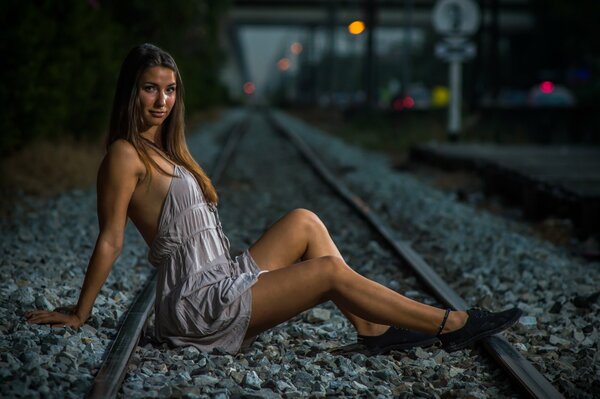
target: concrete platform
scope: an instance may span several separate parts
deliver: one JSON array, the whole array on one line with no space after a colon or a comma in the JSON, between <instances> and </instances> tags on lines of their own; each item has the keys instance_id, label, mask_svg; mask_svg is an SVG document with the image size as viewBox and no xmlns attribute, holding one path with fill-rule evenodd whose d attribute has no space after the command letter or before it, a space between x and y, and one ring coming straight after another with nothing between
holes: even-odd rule
<instances>
[{"instance_id":1,"label":"concrete platform","mask_svg":"<svg viewBox=\"0 0 600 399\"><path fill-rule=\"evenodd\" d=\"M600 147L530 146L514 146L487 144L450 144L430 143L411 148L411 160L424 161L444 168L476 170L483 178L488 192L496 192L515 200L523 206L527 216L537 218L551 215L570 218L585 236L600 231Z\"/></svg>"}]
</instances>

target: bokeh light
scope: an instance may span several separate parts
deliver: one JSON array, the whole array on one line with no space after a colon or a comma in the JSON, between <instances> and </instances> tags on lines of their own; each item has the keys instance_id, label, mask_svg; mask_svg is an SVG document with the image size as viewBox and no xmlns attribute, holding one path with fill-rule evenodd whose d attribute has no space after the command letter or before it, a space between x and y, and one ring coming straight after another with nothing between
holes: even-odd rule
<instances>
[{"instance_id":1,"label":"bokeh light","mask_svg":"<svg viewBox=\"0 0 600 399\"><path fill-rule=\"evenodd\" d=\"M348 25L348 30L351 34L356 35L361 34L365 29L365 23L359 20L357 20L352 22Z\"/></svg>"},{"instance_id":2,"label":"bokeh light","mask_svg":"<svg viewBox=\"0 0 600 399\"><path fill-rule=\"evenodd\" d=\"M302 44L298 42L295 42L291 45L290 49L292 53L292 54L297 55L301 53L303 49L303 48Z\"/></svg>"},{"instance_id":3,"label":"bokeh light","mask_svg":"<svg viewBox=\"0 0 600 399\"><path fill-rule=\"evenodd\" d=\"M246 82L243 86L243 90L245 94L249 95L255 92L255 85L251 82Z\"/></svg>"},{"instance_id":4,"label":"bokeh light","mask_svg":"<svg viewBox=\"0 0 600 399\"><path fill-rule=\"evenodd\" d=\"M449 102L450 93L448 88L444 86L434 86L432 90L432 106L437 108L446 107Z\"/></svg>"},{"instance_id":5,"label":"bokeh light","mask_svg":"<svg viewBox=\"0 0 600 399\"><path fill-rule=\"evenodd\" d=\"M540 84L540 90L544 93L549 94L553 92L555 88L555 86L553 82L547 81L545 81Z\"/></svg>"},{"instance_id":6,"label":"bokeh light","mask_svg":"<svg viewBox=\"0 0 600 399\"><path fill-rule=\"evenodd\" d=\"M290 68L291 64L289 59L287 58L281 58L277 63L277 65L278 69L282 71L286 71Z\"/></svg>"}]
</instances>

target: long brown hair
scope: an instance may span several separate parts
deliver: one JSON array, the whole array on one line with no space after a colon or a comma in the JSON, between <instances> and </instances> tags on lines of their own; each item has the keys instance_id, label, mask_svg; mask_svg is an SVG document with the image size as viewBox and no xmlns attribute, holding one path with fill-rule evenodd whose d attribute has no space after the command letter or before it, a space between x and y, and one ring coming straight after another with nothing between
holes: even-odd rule
<instances>
[{"instance_id":1,"label":"long brown hair","mask_svg":"<svg viewBox=\"0 0 600 399\"><path fill-rule=\"evenodd\" d=\"M169 115L163 123L161 127L160 137L161 141L160 145L165 154L174 162L184 167L194 175L200 186L208 202L215 204L219 201L217 193L208 176L192 157L187 146L185 138L184 105L184 96L183 85L179 71L172 56L163 50L151 44L142 44L130 50L121 67L114 98L106 147L108 149L112 143L119 139L125 139L134 146L148 172L147 176L151 179L152 171L151 165L158 169L161 173L172 176L151 158L139 130L144 126L138 94L139 88L139 79L146 69L157 66L165 67L174 71L176 78L176 96L175 103Z\"/></svg>"}]
</instances>

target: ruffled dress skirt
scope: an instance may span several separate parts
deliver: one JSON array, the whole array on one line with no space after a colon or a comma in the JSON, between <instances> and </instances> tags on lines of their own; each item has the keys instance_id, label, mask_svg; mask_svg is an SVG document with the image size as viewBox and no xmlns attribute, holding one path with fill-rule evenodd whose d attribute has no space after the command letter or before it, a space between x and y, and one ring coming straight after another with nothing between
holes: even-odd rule
<instances>
[{"instance_id":1,"label":"ruffled dress skirt","mask_svg":"<svg viewBox=\"0 0 600 399\"><path fill-rule=\"evenodd\" d=\"M229 242L223 231L216 207L206 202L202 192L193 175L184 168L177 165L161 213L157 235L150 248L148 259L157 269L157 288L155 306L155 340L177 346L191 345L207 353L217 347L233 354L239 351L244 341L252 310L252 287L262 272L248 250L232 259L229 254Z\"/></svg>"},{"instance_id":2,"label":"ruffled dress skirt","mask_svg":"<svg viewBox=\"0 0 600 399\"><path fill-rule=\"evenodd\" d=\"M160 320L156 325L156 337L160 340L176 346L193 345L202 351L209 352L218 347L231 354L237 353L243 345L251 341L244 340L250 319L252 307L252 295L251 286L255 283L262 271L258 267L247 249L229 263L225 256L218 257L213 264L206 266L204 270L194 275L189 276L179 288L172 291L159 305L157 314L161 315Z\"/></svg>"}]
</instances>

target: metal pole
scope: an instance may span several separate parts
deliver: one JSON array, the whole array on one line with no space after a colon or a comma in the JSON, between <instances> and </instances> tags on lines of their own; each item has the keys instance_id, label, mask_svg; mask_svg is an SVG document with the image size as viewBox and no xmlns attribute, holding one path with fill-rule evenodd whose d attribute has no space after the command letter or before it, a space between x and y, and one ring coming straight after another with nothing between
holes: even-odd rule
<instances>
[{"instance_id":1,"label":"metal pole","mask_svg":"<svg viewBox=\"0 0 600 399\"><path fill-rule=\"evenodd\" d=\"M449 109L448 126L448 139L451 141L457 141L461 128L461 108L462 86L462 63L458 61L451 61L449 71L450 88L451 94Z\"/></svg>"},{"instance_id":2,"label":"metal pole","mask_svg":"<svg viewBox=\"0 0 600 399\"><path fill-rule=\"evenodd\" d=\"M325 84L325 90L327 94L329 102L329 107L335 106L334 102L335 84L335 63L336 21L336 14L335 3L333 2L327 6L328 20L327 33L328 47L327 66Z\"/></svg>"},{"instance_id":3,"label":"metal pole","mask_svg":"<svg viewBox=\"0 0 600 399\"><path fill-rule=\"evenodd\" d=\"M406 20L405 25L405 35L403 43L404 51L402 63L403 69L403 79L401 92L405 95L408 95L408 89L412 81L411 70L412 44L413 18L414 0L405 0L405 16Z\"/></svg>"},{"instance_id":4,"label":"metal pole","mask_svg":"<svg viewBox=\"0 0 600 399\"><path fill-rule=\"evenodd\" d=\"M365 105L367 109L372 109L374 104L374 96L375 98L374 88L374 33L376 21L375 20L375 0L366 0L365 5L365 16L367 40L366 47L364 65L364 85L366 97L366 101Z\"/></svg>"}]
</instances>

